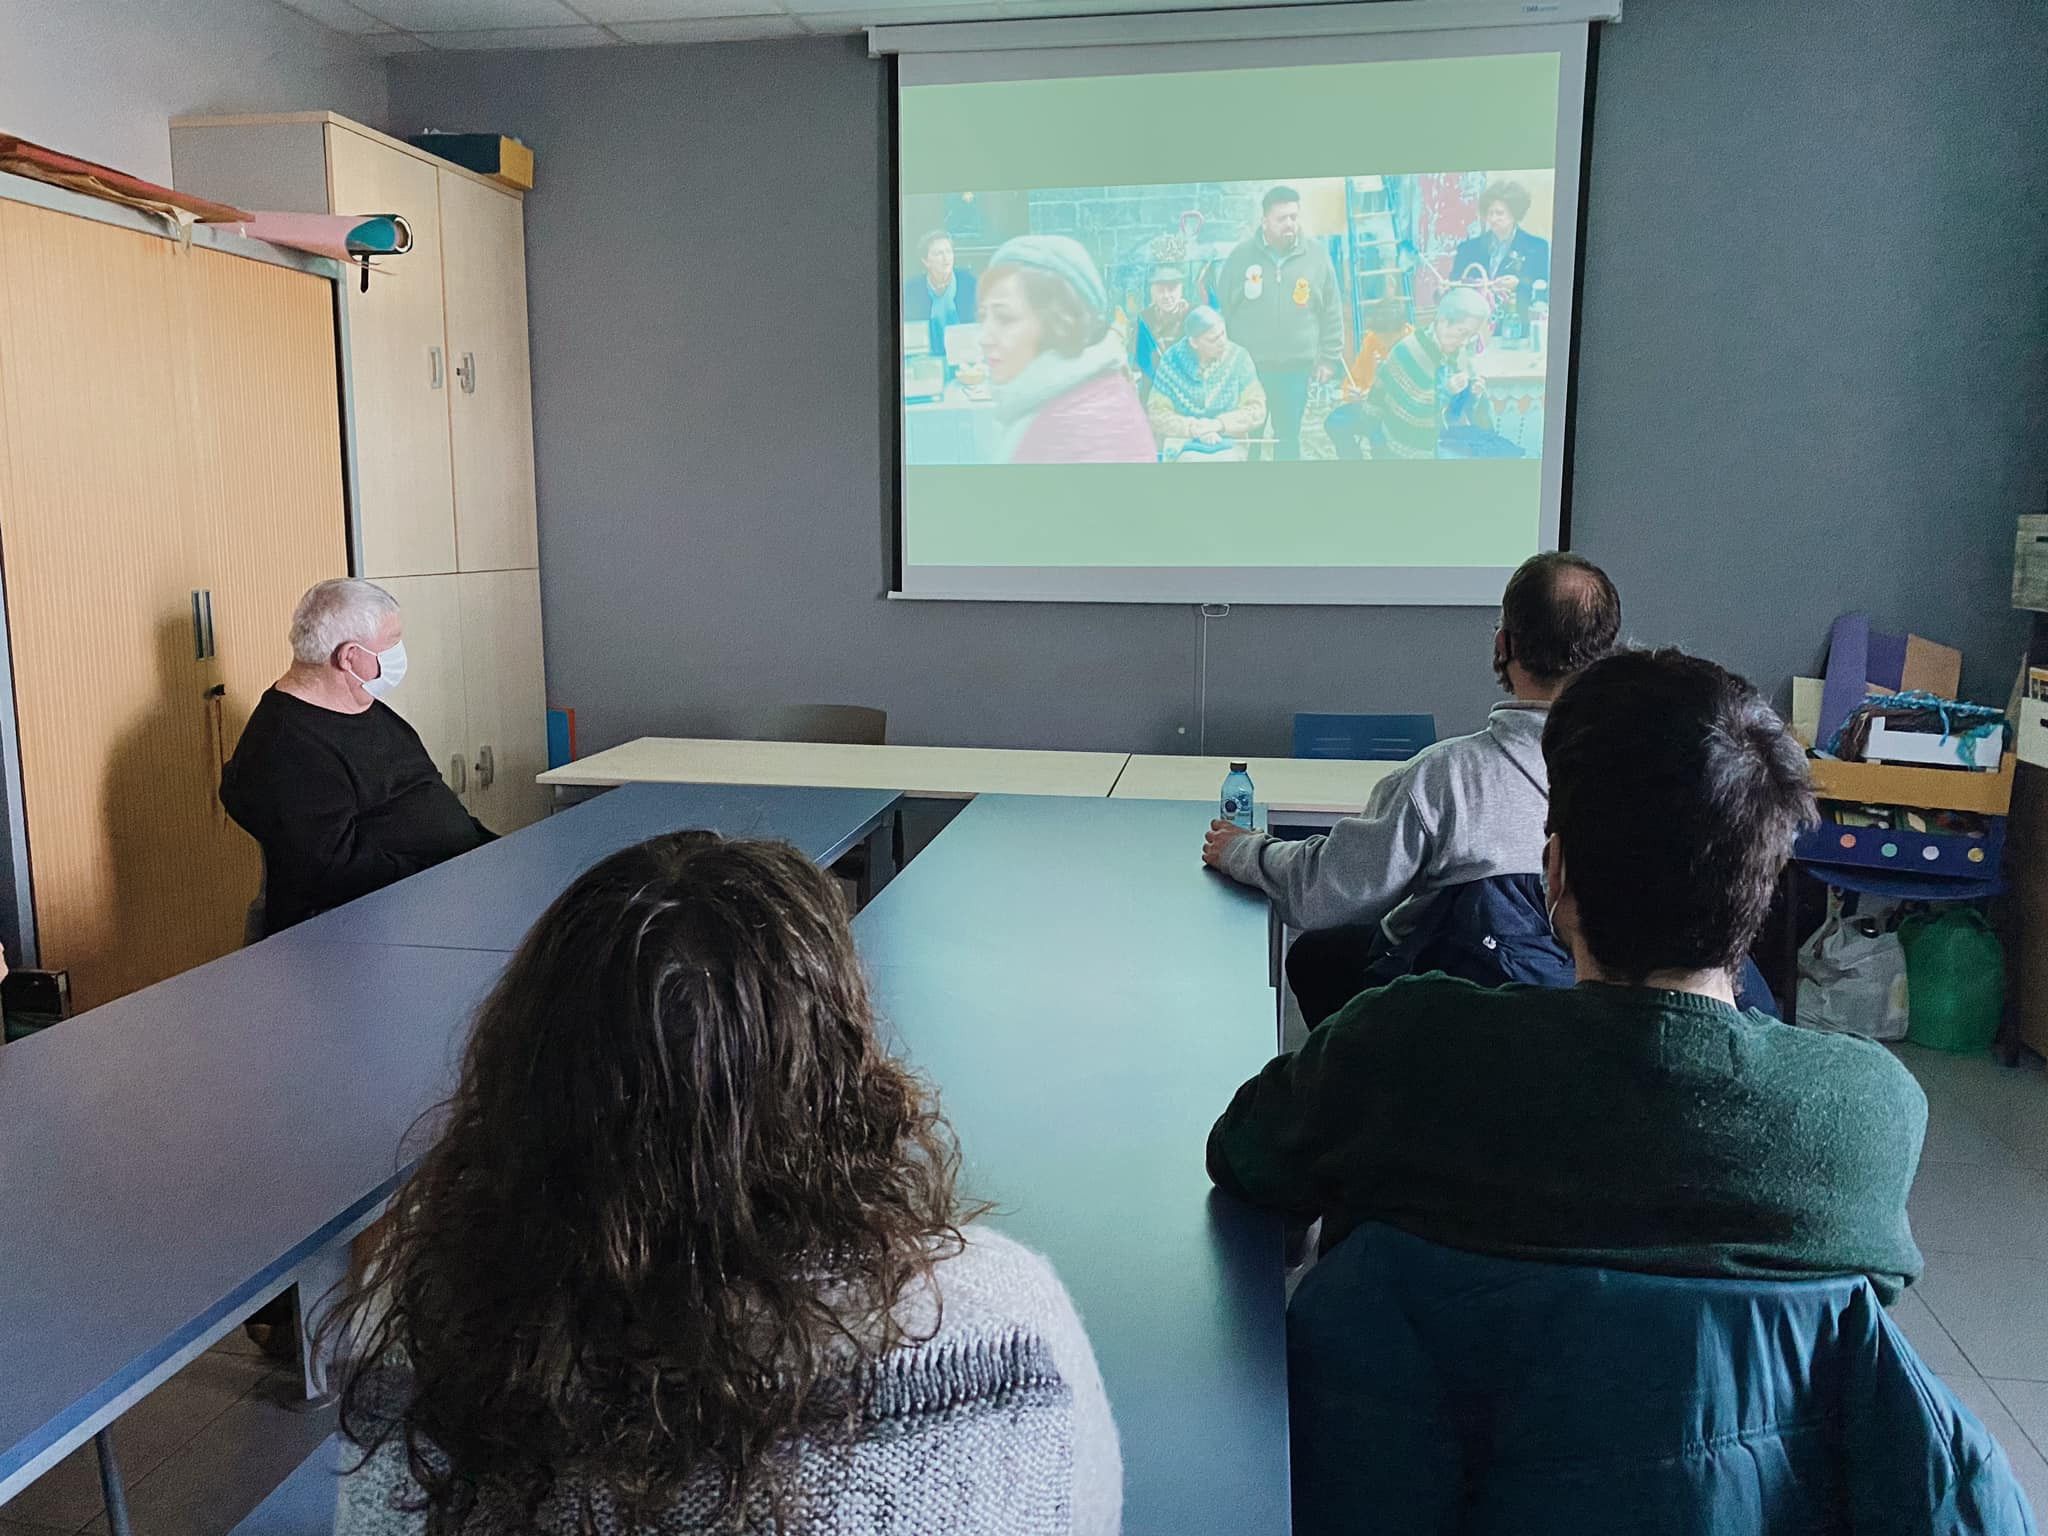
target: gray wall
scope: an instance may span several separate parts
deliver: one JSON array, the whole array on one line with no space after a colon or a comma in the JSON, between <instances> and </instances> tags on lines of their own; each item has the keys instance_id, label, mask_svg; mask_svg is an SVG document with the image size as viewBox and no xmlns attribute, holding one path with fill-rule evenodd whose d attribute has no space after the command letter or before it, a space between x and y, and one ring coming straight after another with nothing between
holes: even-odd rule
<instances>
[{"instance_id":1,"label":"gray wall","mask_svg":"<svg viewBox=\"0 0 2048 1536\"><path fill-rule=\"evenodd\" d=\"M171 117L205 112L329 110L381 124L387 102L384 60L272 0L0 0L0 129L167 185L172 181L167 123Z\"/></svg>"},{"instance_id":2,"label":"gray wall","mask_svg":"<svg viewBox=\"0 0 2048 1536\"><path fill-rule=\"evenodd\" d=\"M2044 226L2043 25L2035 0L1944 6L1942 21L1848 0L1634 0L1602 42L1587 260L1573 541L1619 579L1633 635L1708 651L1770 686L1815 664L1833 613L1854 605L1966 649L1971 687L2003 698L2022 633L2006 605L2013 515L2043 507ZM551 695L576 709L588 748L651 732L708 731L745 699L884 704L894 740L1168 750L1193 746L1197 621L1189 608L888 603L881 312L885 73L851 39L701 47L397 58L390 75L398 127L498 125L537 146L540 185L527 204L545 610ZM1489 611L1241 608L1211 627L1209 747L1214 751L1282 751L1296 709L1432 709L1445 730L1471 727L1491 700Z\"/></svg>"}]
</instances>

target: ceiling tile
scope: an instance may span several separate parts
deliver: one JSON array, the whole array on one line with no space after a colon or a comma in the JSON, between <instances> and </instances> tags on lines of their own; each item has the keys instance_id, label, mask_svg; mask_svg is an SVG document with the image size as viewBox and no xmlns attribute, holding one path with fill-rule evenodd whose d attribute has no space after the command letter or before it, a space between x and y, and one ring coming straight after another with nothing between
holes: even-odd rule
<instances>
[{"instance_id":1,"label":"ceiling tile","mask_svg":"<svg viewBox=\"0 0 2048 1536\"><path fill-rule=\"evenodd\" d=\"M386 31L386 24L346 0L281 0L287 7L335 31L355 35Z\"/></svg>"},{"instance_id":2,"label":"ceiling tile","mask_svg":"<svg viewBox=\"0 0 2048 1536\"><path fill-rule=\"evenodd\" d=\"M469 30L503 30L583 24L585 19L559 0L359 0L363 8L398 29L425 34Z\"/></svg>"},{"instance_id":3,"label":"ceiling tile","mask_svg":"<svg viewBox=\"0 0 2048 1536\"><path fill-rule=\"evenodd\" d=\"M806 28L793 17L780 13L680 19L673 21L616 25L612 30L628 42L649 44L736 41L804 35Z\"/></svg>"},{"instance_id":4,"label":"ceiling tile","mask_svg":"<svg viewBox=\"0 0 2048 1536\"><path fill-rule=\"evenodd\" d=\"M429 45L412 35L400 32L388 31L360 36L355 40L373 53L386 56L426 51Z\"/></svg>"},{"instance_id":5,"label":"ceiling tile","mask_svg":"<svg viewBox=\"0 0 2048 1536\"><path fill-rule=\"evenodd\" d=\"M618 40L600 27L584 25L561 27L488 29L420 34L421 39L434 49L457 51L493 50L561 49L616 46Z\"/></svg>"},{"instance_id":6,"label":"ceiling tile","mask_svg":"<svg viewBox=\"0 0 2048 1536\"><path fill-rule=\"evenodd\" d=\"M856 0L851 4L846 0L784 0L790 12L808 21L813 15L849 19L857 25L891 23L912 20L975 20L992 18L998 14L994 0Z\"/></svg>"},{"instance_id":7,"label":"ceiling tile","mask_svg":"<svg viewBox=\"0 0 2048 1536\"><path fill-rule=\"evenodd\" d=\"M634 25L679 20L779 13L783 8L776 0L570 0L589 21L620 27L622 37L626 28Z\"/></svg>"}]
</instances>

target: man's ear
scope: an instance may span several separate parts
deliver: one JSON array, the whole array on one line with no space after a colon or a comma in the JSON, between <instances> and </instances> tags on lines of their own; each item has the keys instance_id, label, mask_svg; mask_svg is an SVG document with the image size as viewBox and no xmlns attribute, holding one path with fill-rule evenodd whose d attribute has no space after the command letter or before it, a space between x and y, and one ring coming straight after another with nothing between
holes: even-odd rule
<instances>
[{"instance_id":1,"label":"man's ear","mask_svg":"<svg viewBox=\"0 0 2048 1536\"><path fill-rule=\"evenodd\" d=\"M1504 628L1496 629L1493 648L1495 668L1503 669L1513 661L1512 650L1507 633Z\"/></svg>"},{"instance_id":2,"label":"man's ear","mask_svg":"<svg viewBox=\"0 0 2048 1536\"><path fill-rule=\"evenodd\" d=\"M1553 831L1546 838L1543 855L1544 881L1549 903L1553 912L1569 893L1567 873L1561 840Z\"/></svg>"}]
</instances>

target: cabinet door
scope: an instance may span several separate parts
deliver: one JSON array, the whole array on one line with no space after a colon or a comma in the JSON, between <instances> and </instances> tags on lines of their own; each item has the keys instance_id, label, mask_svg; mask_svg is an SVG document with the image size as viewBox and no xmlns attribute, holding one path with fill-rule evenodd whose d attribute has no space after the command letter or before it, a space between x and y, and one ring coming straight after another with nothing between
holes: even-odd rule
<instances>
[{"instance_id":1,"label":"cabinet door","mask_svg":"<svg viewBox=\"0 0 2048 1536\"><path fill-rule=\"evenodd\" d=\"M448 338L456 373L450 394L458 570L473 571L531 568L538 564L531 389L522 212L519 199L450 172L440 175Z\"/></svg>"},{"instance_id":2,"label":"cabinet door","mask_svg":"<svg viewBox=\"0 0 2048 1536\"><path fill-rule=\"evenodd\" d=\"M348 574L340 412L335 390L336 344L333 284L325 278L196 248L183 263L192 412L183 434L199 505L196 525L214 656L210 663L222 693L213 707L217 761L230 757L259 698L290 664L289 623L300 596L317 581ZM216 770L210 802L215 830L207 880L195 879L185 919L204 929L209 958L242 944L248 905L262 877L258 847L218 809Z\"/></svg>"},{"instance_id":3,"label":"cabinet door","mask_svg":"<svg viewBox=\"0 0 2048 1536\"><path fill-rule=\"evenodd\" d=\"M413 725L443 777L459 795L468 789L469 730L464 685L465 658L462 615L456 576L448 575L391 579L378 582L402 605L408 669L405 681L386 702Z\"/></svg>"},{"instance_id":4,"label":"cabinet door","mask_svg":"<svg viewBox=\"0 0 2048 1536\"><path fill-rule=\"evenodd\" d=\"M535 779L547 769L546 700L538 574L537 570L461 574L459 578L467 681L471 764L469 803L473 814L494 832L508 833L538 820L548 812L548 793Z\"/></svg>"},{"instance_id":5,"label":"cabinet door","mask_svg":"<svg viewBox=\"0 0 2048 1536\"><path fill-rule=\"evenodd\" d=\"M0 200L0 529L40 964L69 971L78 1007L106 1002L208 958L208 933L190 920L190 897L211 877L204 862L214 814L209 797L216 759L207 694L210 676L196 651L191 592L203 585L191 535L198 515L181 437L189 417L179 285L189 255L161 238Z\"/></svg>"},{"instance_id":6,"label":"cabinet door","mask_svg":"<svg viewBox=\"0 0 2048 1536\"><path fill-rule=\"evenodd\" d=\"M408 254L385 261L374 273L367 293L353 278L346 285L355 434L356 500L363 560L360 574L370 577L444 573L457 569L448 400L455 384L446 352L442 282L443 240L438 171L427 163L340 127L327 128L331 204L337 212L399 213L411 226L414 245Z\"/></svg>"}]
</instances>

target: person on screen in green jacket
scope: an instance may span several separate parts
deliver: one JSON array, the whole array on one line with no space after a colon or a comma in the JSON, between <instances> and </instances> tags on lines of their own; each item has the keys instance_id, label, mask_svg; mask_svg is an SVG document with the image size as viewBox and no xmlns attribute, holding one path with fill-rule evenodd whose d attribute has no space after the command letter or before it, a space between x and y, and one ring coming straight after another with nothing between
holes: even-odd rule
<instances>
[{"instance_id":1,"label":"person on screen in green jacket","mask_svg":"<svg viewBox=\"0 0 2048 1536\"><path fill-rule=\"evenodd\" d=\"M1542 739L1550 790L1544 873L1552 922L1576 959L1576 988L1482 987L1434 974L1364 993L1241 1088L1210 1134L1207 1167L1221 1189L1304 1222L1320 1218L1323 1252L1365 1223L1383 1223L1441 1245L1484 1254L1677 1275L1770 1279L1865 1274L1888 1304L1922 1272L1905 1207L1924 1136L1927 1103L1913 1078L1884 1047L1850 1036L1799 1029L1734 1006L1731 976L1764 921L1797 831L1815 816L1803 751L1751 686L1712 663L1670 650L1613 655L1581 671L1552 706Z\"/></svg>"},{"instance_id":2,"label":"person on screen in green jacket","mask_svg":"<svg viewBox=\"0 0 2048 1536\"><path fill-rule=\"evenodd\" d=\"M1300 436L1311 385L1335 378L1341 367L1343 337L1338 280L1324 244L1303 230L1301 193L1292 186L1274 185L1263 195L1260 228L1232 251L1217 282L1221 311L1230 335L1251 354L1266 396L1276 460L1300 459Z\"/></svg>"},{"instance_id":3,"label":"person on screen in green jacket","mask_svg":"<svg viewBox=\"0 0 2048 1536\"><path fill-rule=\"evenodd\" d=\"M1463 407L1468 414L1483 402L1484 386L1477 376L1471 346L1488 324L1488 303L1472 288L1451 288L1444 293L1432 321L1395 344L1378 367L1363 406L1376 430L1371 457L1397 459L1437 459L1448 412Z\"/></svg>"}]
</instances>

